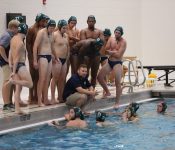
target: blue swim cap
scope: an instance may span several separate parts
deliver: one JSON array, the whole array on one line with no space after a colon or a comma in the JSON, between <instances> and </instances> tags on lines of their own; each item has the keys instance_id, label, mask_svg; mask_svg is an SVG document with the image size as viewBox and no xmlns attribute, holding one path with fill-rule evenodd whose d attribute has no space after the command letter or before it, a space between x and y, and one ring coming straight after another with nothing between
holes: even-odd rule
<instances>
[{"instance_id":1,"label":"blue swim cap","mask_svg":"<svg viewBox=\"0 0 175 150\"><path fill-rule=\"evenodd\" d=\"M57 26L61 28L64 26L67 26L67 21L63 19L61 20L59 20Z\"/></svg>"},{"instance_id":2,"label":"blue swim cap","mask_svg":"<svg viewBox=\"0 0 175 150\"><path fill-rule=\"evenodd\" d=\"M103 122L104 122L107 115L106 114L106 113L99 111L97 111L95 112L96 116L96 121Z\"/></svg>"},{"instance_id":3,"label":"blue swim cap","mask_svg":"<svg viewBox=\"0 0 175 150\"><path fill-rule=\"evenodd\" d=\"M27 34L28 26L28 25L24 23L20 23L18 27L18 33L21 33L26 35Z\"/></svg>"},{"instance_id":4,"label":"blue swim cap","mask_svg":"<svg viewBox=\"0 0 175 150\"><path fill-rule=\"evenodd\" d=\"M15 19L19 21L21 24L24 20L24 18L22 16L16 16Z\"/></svg>"},{"instance_id":5,"label":"blue swim cap","mask_svg":"<svg viewBox=\"0 0 175 150\"><path fill-rule=\"evenodd\" d=\"M103 32L103 35L106 36L111 36L111 32L110 29L106 28Z\"/></svg>"},{"instance_id":6,"label":"blue swim cap","mask_svg":"<svg viewBox=\"0 0 175 150\"><path fill-rule=\"evenodd\" d=\"M50 19L47 24L47 28L50 26L56 26L56 22L54 20Z\"/></svg>"},{"instance_id":7,"label":"blue swim cap","mask_svg":"<svg viewBox=\"0 0 175 150\"><path fill-rule=\"evenodd\" d=\"M68 21L69 24L71 21L76 21L77 23L77 18L75 16L71 16Z\"/></svg>"},{"instance_id":8,"label":"blue swim cap","mask_svg":"<svg viewBox=\"0 0 175 150\"><path fill-rule=\"evenodd\" d=\"M119 26L113 31L116 32L116 31L120 32L121 36L124 34L123 29L121 26Z\"/></svg>"},{"instance_id":9,"label":"blue swim cap","mask_svg":"<svg viewBox=\"0 0 175 150\"><path fill-rule=\"evenodd\" d=\"M80 118L82 120L84 120L84 116L80 108L78 107L74 107L73 109L75 113L75 118L73 119Z\"/></svg>"},{"instance_id":10,"label":"blue swim cap","mask_svg":"<svg viewBox=\"0 0 175 150\"><path fill-rule=\"evenodd\" d=\"M41 13L37 14L37 15L35 19L36 22L38 22L42 20L43 19L47 19L45 20L49 19L49 17L42 13Z\"/></svg>"}]
</instances>

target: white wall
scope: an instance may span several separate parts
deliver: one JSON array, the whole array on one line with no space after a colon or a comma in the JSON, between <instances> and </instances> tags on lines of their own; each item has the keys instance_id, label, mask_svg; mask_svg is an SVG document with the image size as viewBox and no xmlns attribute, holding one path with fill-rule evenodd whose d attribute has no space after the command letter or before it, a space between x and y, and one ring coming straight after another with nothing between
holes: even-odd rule
<instances>
[{"instance_id":1,"label":"white wall","mask_svg":"<svg viewBox=\"0 0 175 150\"><path fill-rule=\"evenodd\" d=\"M114 28L119 25L123 26L124 30L124 36L127 40L128 44L127 50L125 55L138 56L142 61L144 65L175 65L174 57L175 51L174 53L175 44L174 40L175 30L175 1L173 0L105 0L51 0L47 0L46 6L42 5L42 0L0 0L0 35L4 32L6 24L6 13L21 13L26 16L28 25L31 26L34 22L35 17L37 13L42 12L46 14L53 19L57 21L60 19L68 19L71 15L75 15L78 19L77 27L80 29L87 27L86 21L88 15L95 15L97 22L96 27L103 29L106 27L110 28L113 32ZM0 78L2 78L1 74Z\"/></svg>"}]
</instances>

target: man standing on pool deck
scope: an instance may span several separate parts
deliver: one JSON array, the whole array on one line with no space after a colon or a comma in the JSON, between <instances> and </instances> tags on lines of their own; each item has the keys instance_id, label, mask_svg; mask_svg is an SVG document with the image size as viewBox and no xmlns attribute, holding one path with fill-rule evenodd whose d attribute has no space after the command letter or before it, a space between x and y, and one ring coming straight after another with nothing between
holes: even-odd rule
<instances>
[{"instance_id":1,"label":"man standing on pool deck","mask_svg":"<svg viewBox=\"0 0 175 150\"><path fill-rule=\"evenodd\" d=\"M104 41L104 39L103 32L99 29L95 28L95 25L96 21L95 16L91 15L89 15L87 20L88 28L86 28L82 30L81 29L80 36L80 40L91 39L95 39L99 38ZM88 70L91 69L91 83L94 88L96 84L97 71L98 72L100 61L100 53L98 52L96 53L94 53L94 57L89 58L91 57L85 56L84 58L86 61L87 62ZM89 75L89 72L88 73Z\"/></svg>"},{"instance_id":2,"label":"man standing on pool deck","mask_svg":"<svg viewBox=\"0 0 175 150\"><path fill-rule=\"evenodd\" d=\"M9 57L9 64L12 68L11 80L10 78L9 82L15 85L15 92L14 96L15 100L15 112L19 114L23 113L20 109L20 105L19 103L21 99L20 96L20 94L22 90L22 86L24 86L30 88L33 86L33 85L30 73L27 70L26 65L25 67L26 54L26 50L24 42L25 36L27 32L28 28L27 24L21 23L18 28L18 34L13 37L10 44L11 45Z\"/></svg>"},{"instance_id":3,"label":"man standing on pool deck","mask_svg":"<svg viewBox=\"0 0 175 150\"><path fill-rule=\"evenodd\" d=\"M48 88L51 74L52 64L52 57L53 57L55 61L56 56L55 52L54 52L52 47L53 39L53 33L56 26L56 22L53 20L49 20L46 28L40 30L37 34L33 49L33 53L34 63L33 61L34 68L39 70L39 79L37 87L38 105L41 106L47 105L51 103L48 100ZM42 103L44 102L44 104ZM43 99L43 102L42 101Z\"/></svg>"},{"instance_id":4,"label":"man standing on pool deck","mask_svg":"<svg viewBox=\"0 0 175 150\"><path fill-rule=\"evenodd\" d=\"M40 29L42 29L47 25L47 21L48 17L45 15L41 13L37 14L35 21L35 24L31 26L28 30L28 32L26 36L26 46L28 54L29 66L30 72L32 79L33 83L33 87L30 89L29 90L29 104L36 104L38 102L37 93L37 85L39 76L38 74L38 70L34 69L33 64L33 48L37 33Z\"/></svg>"},{"instance_id":5,"label":"man standing on pool deck","mask_svg":"<svg viewBox=\"0 0 175 150\"><path fill-rule=\"evenodd\" d=\"M126 49L127 44L125 39L122 37L123 33L123 28L119 26L114 30L115 37L114 38L110 38L107 43L105 48L108 54L109 54L108 63L105 64L100 71L97 78L100 84L104 90L105 92L104 97L110 96L111 94L109 91L109 90L105 81L105 77L113 70L115 75L116 95L116 101L114 107L116 107L117 108L119 104L119 100L121 95L121 86L122 68L122 60L124 53Z\"/></svg>"},{"instance_id":6,"label":"man standing on pool deck","mask_svg":"<svg viewBox=\"0 0 175 150\"><path fill-rule=\"evenodd\" d=\"M10 69L8 61L10 46L10 41L13 36L18 32L18 28L19 22L16 20L11 20L8 24L8 28L6 32L0 37L0 66L2 69L3 82L2 87L2 96L4 104L3 108L4 112L6 110L14 110L14 106L12 102L12 96L13 90L12 85L8 82L7 81L9 80L11 72L11 67Z\"/></svg>"}]
</instances>

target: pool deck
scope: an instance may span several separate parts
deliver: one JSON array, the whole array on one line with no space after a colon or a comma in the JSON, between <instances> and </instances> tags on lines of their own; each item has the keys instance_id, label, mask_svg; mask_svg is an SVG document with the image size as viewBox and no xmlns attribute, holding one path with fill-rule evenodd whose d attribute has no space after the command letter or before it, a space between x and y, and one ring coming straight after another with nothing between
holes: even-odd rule
<instances>
[{"instance_id":1,"label":"pool deck","mask_svg":"<svg viewBox=\"0 0 175 150\"><path fill-rule=\"evenodd\" d=\"M50 120L61 118L63 119L64 113L68 112L68 108L64 103L60 104L46 106L42 107L38 107L37 105L30 105L26 107L23 107L22 110L27 113L23 115L19 115L14 112L3 112L2 109L3 104L1 99L0 104L0 134L10 129L20 127L37 123L45 121L46 122ZM128 103L132 101L135 101L147 99L154 97L175 97L175 85L172 87L166 87L162 84L149 88L146 88L142 86L138 87L134 87L133 92L134 93L128 93L128 88L125 88L122 93L120 104L124 104ZM106 108L109 107L113 108L112 107L115 101L115 87L109 86L110 92L111 92L111 96L105 99L102 99L102 89L98 84L96 88L99 93L96 97L96 101L89 104L86 108L87 111L89 111ZM22 97L26 97L26 95Z\"/></svg>"}]
</instances>

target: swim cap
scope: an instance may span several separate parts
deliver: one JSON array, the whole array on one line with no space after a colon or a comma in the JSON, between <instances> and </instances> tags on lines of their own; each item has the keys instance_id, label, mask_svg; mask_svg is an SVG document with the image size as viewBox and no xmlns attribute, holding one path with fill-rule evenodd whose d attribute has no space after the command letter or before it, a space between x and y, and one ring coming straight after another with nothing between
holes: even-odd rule
<instances>
[{"instance_id":1,"label":"swim cap","mask_svg":"<svg viewBox=\"0 0 175 150\"><path fill-rule=\"evenodd\" d=\"M28 26L28 25L24 23L20 23L18 27L18 33L27 34Z\"/></svg>"},{"instance_id":2,"label":"swim cap","mask_svg":"<svg viewBox=\"0 0 175 150\"><path fill-rule=\"evenodd\" d=\"M95 45L99 46L103 46L104 43L103 40L102 40L99 38L97 38L95 42Z\"/></svg>"},{"instance_id":3,"label":"swim cap","mask_svg":"<svg viewBox=\"0 0 175 150\"><path fill-rule=\"evenodd\" d=\"M37 15L35 19L36 22L38 22L42 20L42 19L46 19L46 21L49 17L42 13L41 13L37 14Z\"/></svg>"},{"instance_id":4,"label":"swim cap","mask_svg":"<svg viewBox=\"0 0 175 150\"><path fill-rule=\"evenodd\" d=\"M119 26L113 31L116 32L116 31L120 32L121 36L122 36L124 32L123 33L123 28L120 26Z\"/></svg>"},{"instance_id":5,"label":"swim cap","mask_svg":"<svg viewBox=\"0 0 175 150\"><path fill-rule=\"evenodd\" d=\"M47 28L50 26L56 26L56 22L54 20L50 19L47 24Z\"/></svg>"},{"instance_id":6,"label":"swim cap","mask_svg":"<svg viewBox=\"0 0 175 150\"><path fill-rule=\"evenodd\" d=\"M111 32L110 29L106 28L103 32L104 36L111 36Z\"/></svg>"},{"instance_id":7,"label":"swim cap","mask_svg":"<svg viewBox=\"0 0 175 150\"><path fill-rule=\"evenodd\" d=\"M97 111L95 112L96 116L96 121L103 122L104 122L107 115L106 114L106 113L99 111Z\"/></svg>"},{"instance_id":8,"label":"swim cap","mask_svg":"<svg viewBox=\"0 0 175 150\"><path fill-rule=\"evenodd\" d=\"M24 19L22 16L16 16L15 19L21 23L25 20Z\"/></svg>"},{"instance_id":9,"label":"swim cap","mask_svg":"<svg viewBox=\"0 0 175 150\"><path fill-rule=\"evenodd\" d=\"M94 19L95 22L96 20L94 15L89 15L87 20L91 19L90 18Z\"/></svg>"},{"instance_id":10,"label":"swim cap","mask_svg":"<svg viewBox=\"0 0 175 150\"><path fill-rule=\"evenodd\" d=\"M135 102L132 102L130 105L130 107L132 107L134 112L136 113L136 112L139 108L139 104Z\"/></svg>"},{"instance_id":11,"label":"swim cap","mask_svg":"<svg viewBox=\"0 0 175 150\"><path fill-rule=\"evenodd\" d=\"M63 19L61 20L59 20L57 26L61 28L64 26L67 26L67 21Z\"/></svg>"},{"instance_id":12,"label":"swim cap","mask_svg":"<svg viewBox=\"0 0 175 150\"><path fill-rule=\"evenodd\" d=\"M78 107L74 107L73 109L75 113L75 118L73 119L80 118L82 120L84 120L84 116L80 108Z\"/></svg>"},{"instance_id":13,"label":"swim cap","mask_svg":"<svg viewBox=\"0 0 175 150\"><path fill-rule=\"evenodd\" d=\"M68 21L69 24L71 21L76 21L77 23L77 18L75 16L71 16Z\"/></svg>"}]
</instances>

